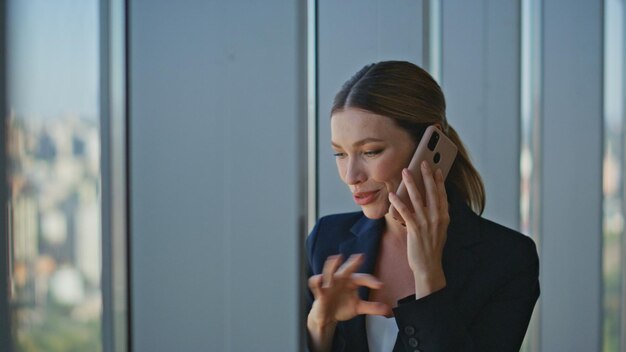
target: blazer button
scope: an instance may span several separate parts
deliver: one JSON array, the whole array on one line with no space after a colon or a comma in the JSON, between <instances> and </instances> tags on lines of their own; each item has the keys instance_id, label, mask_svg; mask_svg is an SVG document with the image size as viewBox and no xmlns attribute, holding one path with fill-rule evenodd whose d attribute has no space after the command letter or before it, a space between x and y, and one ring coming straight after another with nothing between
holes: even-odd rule
<instances>
[{"instance_id":1,"label":"blazer button","mask_svg":"<svg viewBox=\"0 0 626 352\"><path fill-rule=\"evenodd\" d=\"M418 346L419 343L417 339L412 337L408 339L408 342L410 346L414 348Z\"/></svg>"},{"instance_id":2,"label":"blazer button","mask_svg":"<svg viewBox=\"0 0 626 352\"><path fill-rule=\"evenodd\" d=\"M409 336L414 335L415 331L414 327L412 326L406 326L404 329L405 334Z\"/></svg>"}]
</instances>

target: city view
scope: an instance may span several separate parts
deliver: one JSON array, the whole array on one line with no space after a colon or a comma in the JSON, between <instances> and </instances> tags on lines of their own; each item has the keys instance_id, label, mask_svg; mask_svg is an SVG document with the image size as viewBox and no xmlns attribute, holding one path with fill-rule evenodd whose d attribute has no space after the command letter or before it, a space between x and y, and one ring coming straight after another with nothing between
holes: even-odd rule
<instances>
[{"instance_id":1,"label":"city view","mask_svg":"<svg viewBox=\"0 0 626 352\"><path fill-rule=\"evenodd\" d=\"M101 261L100 238L99 132L97 120L67 115L53 119L22 118L12 115L9 120L10 200L11 300L14 328L14 343L18 351L101 351L100 332L101 301L100 280Z\"/></svg>"},{"instance_id":2,"label":"city view","mask_svg":"<svg viewBox=\"0 0 626 352\"><path fill-rule=\"evenodd\" d=\"M99 0L40 0L6 1L7 75L7 100L8 104L7 129L9 200L9 290L12 341L16 352L45 352L101 351L101 222L99 96Z\"/></svg>"}]
</instances>

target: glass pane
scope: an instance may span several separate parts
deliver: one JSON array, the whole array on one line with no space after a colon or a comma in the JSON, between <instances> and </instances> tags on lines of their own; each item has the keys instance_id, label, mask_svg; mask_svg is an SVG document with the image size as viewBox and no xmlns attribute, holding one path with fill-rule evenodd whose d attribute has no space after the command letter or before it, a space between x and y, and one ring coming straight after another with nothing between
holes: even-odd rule
<instances>
[{"instance_id":1,"label":"glass pane","mask_svg":"<svg viewBox=\"0 0 626 352\"><path fill-rule=\"evenodd\" d=\"M540 68L541 60L541 4L539 0L523 0L521 10L522 45L521 56L521 115L520 128L521 132L520 151L520 224L521 232L533 238L539 250L541 249L541 235L539 231L540 219L540 161L541 150L540 145L541 108L540 104L541 88L541 72ZM536 305L521 350L527 352L539 350L539 334L540 330L539 319L540 304Z\"/></svg>"},{"instance_id":2,"label":"glass pane","mask_svg":"<svg viewBox=\"0 0 626 352\"><path fill-rule=\"evenodd\" d=\"M604 311L603 328L603 351L621 351L620 332L624 323L622 319L623 305L623 272L624 254L623 250L624 216L624 180L623 176L625 159L624 148L624 98L626 97L624 89L624 67L626 58L624 54L624 0L606 0L605 6L604 101L604 130L605 138L603 168L603 192L604 196L603 231L603 287L604 291L603 304Z\"/></svg>"},{"instance_id":3,"label":"glass pane","mask_svg":"<svg viewBox=\"0 0 626 352\"><path fill-rule=\"evenodd\" d=\"M101 260L100 198L99 77L99 3L95 0L8 0L7 5L7 43L9 127L10 240L11 312L14 345L17 351L102 351L100 336L102 304L100 282Z\"/></svg>"}]
</instances>

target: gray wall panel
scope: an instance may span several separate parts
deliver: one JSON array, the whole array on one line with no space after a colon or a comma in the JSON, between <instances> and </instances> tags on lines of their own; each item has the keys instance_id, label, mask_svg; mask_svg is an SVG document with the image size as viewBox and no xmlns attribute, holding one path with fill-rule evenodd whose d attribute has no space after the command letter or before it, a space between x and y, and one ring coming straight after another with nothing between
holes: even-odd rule
<instances>
[{"instance_id":1,"label":"gray wall panel","mask_svg":"<svg viewBox=\"0 0 626 352\"><path fill-rule=\"evenodd\" d=\"M263 3L244 1L218 2L192 1L181 3L166 1L132 1L130 11L131 180L133 351L240 351L251 348L264 351L298 351L298 250L301 238L298 234L298 160L300 148L298 137L299 116L304 120L305 84L298 71L306 69L300 49L299 5L290 1Z\"/></svg>"},{"instance_id":2,"label":"gray wall panel","mask_svg":"<svg viewBox=\"0 0 626 352\"><path fill-rule=\"evenodd\" d=\"M484 136L487 145L483 149L483 174L487 195L487 208L484 215L505 225L519 230L520 204L519 200L520 192L520 86L521 45L520 40L521 25L519 1L511 0L507 1L489 1L487 7L485 65L487 69L485 87L487 97L486 106L487 123Z\"/></svg>"},{"instance_id":3,"label":"gray wall panel","mask_svg":"<svg viewBox=\"0 0 626 352\"><path fill-rule=\"evenodd\" d=\"M390 2L382 0L342 1L318 0L318 91L318 151L318 202L319 216L341 212L354 211L359 209L352 200L347 186L341 182L338 176L330 142L330 111L334 96L344 82L366 64L384 60L406 60L420 65L422 60L422 1L396 1Z\"/></svg>"},{"instance_id":4,"label":"gray wall panel","mask_svg":"<svg viewBox=\"0 0 626 352\"><path fill-rule=\"evenodd\" d=\"M211 66L209 47L202 42L220 43L225 53L225 46L220 37L209 25L219 19L208 6L195 2L185 7L170 6L168 2L135 2L130 7L130 74L131 185L131 268L133 349L140 351L161 351L196 348L224 350L224 331L225 305L212 303L225 301L223 289L210 289L213 281L223 287L226 275L222 268L226 258L223 252L223 238L220 234L209 236L212 228L222 229L221 212L214 212L210 203L224 203L224 196L218 187L199 188L200 184L219 185L224 183L222 172L214 172L223 169L220 154L224 153L223 123L219 116L224 116L226 111L208 78L225 81L226 77L223 71ZM206 20L200 21L193 16L206 15ZM209 140L215 143L209 150ZM211 315L219 319L205 319ZM189 7L196 10L190 14Z\"/></svg>"},{"instance_id":5,"label":"gray wall panel","mask_svg":"<svg viewBox=\"0 0 626 352\"><path fill-rule=\"evenodd\" d=\"M483 1L475 2L442 2L443 44L442 86L447 99L447 117L460 135L484 181L487 197L487 205L484 215L506 226L519 229L519 164L520 44L520 11L518 1Z\"/></svg>"},{"instance_id":6,"label":"gray wall panel","mask_svg":"<svg viewBox=\"0 0 626 352\"><path fill-rule=\"evenodd\" d=\"M542 175L543 182L542 241L542 342L541 351L570 350L600 350L601 280L602 142L602 6L600 2L578 1L564 2L544 1L543 86L542 140L543 150Z\"/></svg>"}]
</instances>

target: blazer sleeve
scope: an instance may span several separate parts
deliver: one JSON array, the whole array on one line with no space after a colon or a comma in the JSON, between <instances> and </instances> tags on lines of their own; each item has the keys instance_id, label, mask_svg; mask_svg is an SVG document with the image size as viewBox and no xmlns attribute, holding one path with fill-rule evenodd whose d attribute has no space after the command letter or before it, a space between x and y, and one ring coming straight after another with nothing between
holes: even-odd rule
<instances>
[{"instance_id":1,"label":"blazer sleeve","mask_svg":"<svg viewBox=\"0 0 626 352\"><path fill-rule=\"evenodd\" d=\"M534 243L529 238L525 251L521 251L526 259L522 265L517 265L519 269L511 274L489 299L469 323L464 323L456 309L456 304L449 289L444 288L416 301L414 295L401 299L394 311L399 329L398 337L402 343L397 343L395 351L425 351L519 351L532 314L534 306L539 296L539 262ZM398 349L401 345L405 349Z\"/></svg>"},{"instance_id":2,"label":"blazer sleeve","mask_svg":"<svg viewBox=\"0 0 626 352\"><path fill-rule=\"evenodd\" d=\"M335 254L335 243L318 243L319 236L323 236L326 227L333 226L333 222L326 217L322 217L318 221L305 241L307 260L307 278L313 276L315 272L321 272L322 267L328 255ZM331 351L345 351L344 347L345 341L339 337L337 330L340 329L338 325L335 331L331 347ZM307 298L304 320L306 325L306 320L314 302L314 296L311 291L307 286L306 294ZM307 351L311 351L311 340L307 328L306 335Z\"/></svg>"},{"instance_id":3,"label":"blazer sleeve","mask_svg":"<svg viewBox=\"0 0 626 352\"><path fill-rule=\"evenodd\" d=\"M320 256L316 256L315 252L319 231L325 218L320 218L307 238L305 242L307 259L307 279L314 275L314 261ZM312 307L314 300L314 295L308 287L308 283L307 281L306 300L306 307L304 319L305 319L305 327L308 315ZM309 333L307 328L306 333L306 344L307 352L312 350L311 347L312 344ZM337 345L339 342L335 333L332 345L332 351L338 350Z\"/></svg>"},{"instance_id":4,"label":"blazer sleeve","mask_svg":"<svg viewBox=\"0 0 626 352\"><path fill-rule=\"evenodd\" d=\"M317 238L317 234L319 226L319 222L317 222L310 234L307 237L305 241L306 252L307 274L307 279L313 276L313 263L312 265L313 249ZM314 299L313 295L311 291L308 287L308 281L307 283L307 299L306 314L308 315L313 303Z\"/></svg>"}]
</instances>

